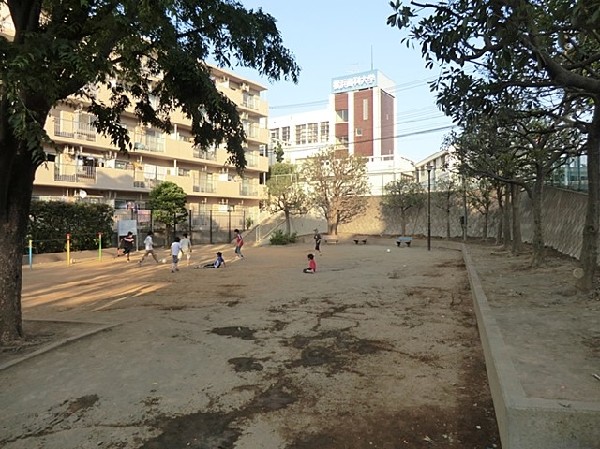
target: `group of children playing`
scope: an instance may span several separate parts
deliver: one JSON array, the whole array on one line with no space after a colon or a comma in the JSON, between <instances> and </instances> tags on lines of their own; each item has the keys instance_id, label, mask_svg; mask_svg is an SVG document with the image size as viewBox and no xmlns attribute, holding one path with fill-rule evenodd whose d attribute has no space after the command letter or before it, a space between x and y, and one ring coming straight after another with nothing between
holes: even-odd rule
<instances>
[{"instance_id":1,"label":"group of children playing","mask_svg":"<svg viewBox=\"0 0 600 449\"><path fill-rule=\"evenodd\" d=\"M171 273L179 271L178 264L180 259L185 255L188 266L190 263L192 248L191 242L186 233L183 233L183 238L175 237L171 245ZM126 236L121 239L117 256L122 254L126 256L128 263L130 260L130 253L133 249L134 245L134 237L132 232L128 232ZM149 231L144 241L145 250L144 254L138 263L141 266L145 258L150 255L159 264L158 259L154 251L153 232ZM216 252L216 261L204 265L196 266L195 268L225 268L225 262L221 252ZM236 257L243 259L244 257L241 251L244 243L243 238L239 230L235 228L235 251ZM316 273L316 262L313 254L308 254L308 267L303 269L303 273ZM319 246L317 242L317 251Z\"/></svg>"}]
</instances>

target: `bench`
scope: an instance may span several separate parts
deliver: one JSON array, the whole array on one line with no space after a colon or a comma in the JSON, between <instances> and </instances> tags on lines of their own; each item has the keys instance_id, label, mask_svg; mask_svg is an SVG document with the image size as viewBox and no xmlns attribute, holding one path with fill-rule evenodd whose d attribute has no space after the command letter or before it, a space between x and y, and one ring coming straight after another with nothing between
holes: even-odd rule
<instances>
[{"instance_id":1,"label":"bench","mask_svg":"<svg viewBox=\"0 0 600 449\"><path fill-rule=\"evenodd\" d=\"M403 244L401 243L405 243L407 247L410 247L412 241L412 237L408 236L398 236L396 240L397 247L399 247Z\"/></svg>"},{"instance_id":2,"label":"bench","mask_svg":"<svg viewBox=\"0 0 600 449\"><path fill-rule=\"evenodd\" d=\"M327 244L336 244L338 243L338 239L336 238L325 238L324 241Z\"/></svg>"},{"instance_id":3,"label":"bench","mask_svg":"<svg viewBox=\"0 0 600 449\"><path fill-rule=\"evenodd\" d=\"M367 240L368 239L353 239L354 243L358 245L360 243L365 244L366 246Z\"/></svg>"}]
</instances>

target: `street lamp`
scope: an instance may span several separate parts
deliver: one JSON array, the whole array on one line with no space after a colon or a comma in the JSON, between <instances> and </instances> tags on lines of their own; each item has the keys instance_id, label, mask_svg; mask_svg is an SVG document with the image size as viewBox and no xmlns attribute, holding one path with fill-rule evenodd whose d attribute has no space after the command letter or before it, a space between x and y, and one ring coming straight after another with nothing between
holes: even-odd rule
<instances>
[{"instance_id":1,"label":"street lamp","mask_svg":"<svg viewBox=\"0 0 600 449\"><path fill-rule=\"evenodd\" d=\"M431 212L430 207L431 203L430 198L431 184L431 180L430 175L433 168L429 163L426 167L427 173L427 250L430 251L431 249Z\"/></svg>"},{"instance_id":2,"label":"street lamp","mask_svg":"<svg viewBox=\"0 0 600 449\"><path fill-rule=\"evenodd\" d=\"M232 240L231 219L231 213L234 209L234 205L228 205L227 209L228 213L228 224L229 242L233 241Z\"/></svg>"}]
</instances>

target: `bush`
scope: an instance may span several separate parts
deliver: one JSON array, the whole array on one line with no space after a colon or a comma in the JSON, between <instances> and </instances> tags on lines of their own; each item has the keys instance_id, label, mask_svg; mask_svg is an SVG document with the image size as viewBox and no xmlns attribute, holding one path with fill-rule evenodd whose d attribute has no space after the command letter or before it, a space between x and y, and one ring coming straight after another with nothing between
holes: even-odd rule
<instances>
[{"instance_id":1,"label":"bush","mask_svg":"<svg viewBox=\"0 0 600 449\"><path fill-rule=\"evenodd\" d=\"M286 245L291 243L295 243L297 240L297 233L287 234L280 230L276 230L270 237L270 245Z\"/></svg>"},{"instance_id":2,"label":"bush","mask_svg":"<svg viewBox=\"0 0 600 449\"><path fill-rule=\"evenodd\" d=\"M36 253L55 252L66 251L66 234L71 233L71 251L98 249L98 232L102 232L103 236L102 242L103 247L110 246L114 211L112 207L105 204L71 203L56 201L45 202L41 201L32 201L31 205L30 218L28 229L28 238L32 238Z\"/></svg>"}]
</instances>

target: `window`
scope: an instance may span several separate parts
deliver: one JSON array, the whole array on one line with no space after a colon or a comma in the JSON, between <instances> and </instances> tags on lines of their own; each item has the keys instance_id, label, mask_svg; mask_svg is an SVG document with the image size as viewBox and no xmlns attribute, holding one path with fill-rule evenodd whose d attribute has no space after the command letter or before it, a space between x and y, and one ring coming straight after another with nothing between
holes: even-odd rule
<instances>
[{"instance_id":1,"label":"window","mask_svg":"<svg viewBox=\"0 0 600 449\"><path fill-rule=\"evenodd\" d=\"M363 134L362 128L356 128L355 131L355 135L358 136L362 136Z\"/></svg>"},{"instance_id":2,"label":"window","mask_svg":"<svg viewBox=\"0 0 600 449\"><path fill-rule=\"evenodd\" d=\"M337 122L348 122L348 110L346 109L336 110L337 120Z\"/></svg>"},{"instance_id":3,"label":"window","mask_svg":"<svg viewBox=\"0 0 600 449\"><path fill-rule=\"evenodd\" d=\"M307 143L317 143L318 141L318 131L319 127L318 123L309 123L307 126Z\"/></svg>"},{"instance_id":4,"label":"window","mask_svg":"<svg viewBox=\"0 0 600 449\"><path fill-rule=\"evenodd\" d=\"M302 124L300 125L296 125L295 130L295 137L296 135L295 143L296 145L305 144L307 143L307 126L306 124Z\"/></svg>"},{"instance_id":5,"label":"window","mask_svg":"<svg viewBox=\"0 0 600 449\"><path fill-rule=\"evenodd\" d=\"M328 142L329 140L329 122L321 122L320 125L320 142Z\"/></svg>"},{"instance_id":6,"label":"window","mask_svg":"<svg viewBox=\"0 0 600 449\"><path fill-rule=\"evenodd\" d=\"M288 126L286 127L282 127L281 130L281 140L285 142L289 142L290 140L290 127Z\"/></svg>"},{"instance_id":7,"label":"window","mask_svg":"<svg viewBox=\"0 0 600 449\"><path fill-rule=\"evenodd\" d=\"M363 99L363 120L365 120L365 121L369 119L369 104L368 99Z\"/></svg>"}]
</instances>

